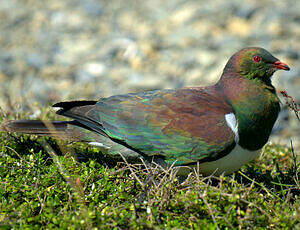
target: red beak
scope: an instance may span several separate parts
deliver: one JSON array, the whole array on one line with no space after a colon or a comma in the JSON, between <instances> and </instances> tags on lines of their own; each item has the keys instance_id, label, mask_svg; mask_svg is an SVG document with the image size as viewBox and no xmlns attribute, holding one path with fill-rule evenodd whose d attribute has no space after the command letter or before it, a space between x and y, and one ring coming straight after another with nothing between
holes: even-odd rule
<instances>
[{"instance_id":1,"label":"red beak","mask_svg":"<svg viewBox=\"0 0 300 230\"><path fill-rule=\"evenodd\" d=\"M288 65L282 62L278 61L276 61L275 63L274 61L274 66L275 68L289 71L290 69Z\"/></svg>"}]
</instances>

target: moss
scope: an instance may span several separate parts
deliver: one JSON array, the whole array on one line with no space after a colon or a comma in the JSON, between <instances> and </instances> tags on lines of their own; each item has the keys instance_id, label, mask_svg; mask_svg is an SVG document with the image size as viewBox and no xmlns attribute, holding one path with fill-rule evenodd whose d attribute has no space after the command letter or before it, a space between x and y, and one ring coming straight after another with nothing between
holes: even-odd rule
<instances>
[{"instance_id":1,"label":"moss","mask_svg":"<svg viewBox=\"0 0 300 230\"><path fill-rule=\"evenodd\" d=\"M292 150L283 146L269 145L265 147L261 158L243 167L240 171L228 176L205 178L192 173L189 178L182 182L175 176L176 170L171 168L168 172L163 172L156 167L151 168L138 165L131 165L120 163L105 162L105 157L95 148L80 144L72 144L41 137L0 133L0 211L0 228L22 228L26 229L65 228L76 229L80 228L117 229L170 229L174 228L185 229L215 229L217 226L222 229L243 228L253 228L262 229L266 228L289 229L299 227L299 184L299 175ZM85 158L77 157L76 153L84 154Z\"/></svg>"}]
</instances>

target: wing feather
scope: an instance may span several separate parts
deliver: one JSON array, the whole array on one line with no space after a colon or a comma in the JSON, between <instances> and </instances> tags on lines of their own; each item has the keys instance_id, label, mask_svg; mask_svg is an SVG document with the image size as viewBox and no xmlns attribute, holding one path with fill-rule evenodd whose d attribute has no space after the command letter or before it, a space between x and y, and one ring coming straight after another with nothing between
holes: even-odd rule
<instances>
[{"instance_id":1,"label":"wing feather","mask_svg":"<svg viewBox=\"0 0 300 230\"><path fill-rule=\"evenodd\" d=\"M215 160L229 153L235 146L234 134L226 122L224 115L233 112L231 107L226 101L224 97L213 87L207 87L203 88L190 88L174 90L161 90L103 98L94 105L88 105L83 109L79 107L69 108L59 114L74 118L85 125L97 130L98 128L110 138L117 141L122 144L129 146L148 156L162 156L168 163L172 163L176 161L176 165L182 165L193 164L198 161L202 162Z\"/></svg>"}]
</instances>

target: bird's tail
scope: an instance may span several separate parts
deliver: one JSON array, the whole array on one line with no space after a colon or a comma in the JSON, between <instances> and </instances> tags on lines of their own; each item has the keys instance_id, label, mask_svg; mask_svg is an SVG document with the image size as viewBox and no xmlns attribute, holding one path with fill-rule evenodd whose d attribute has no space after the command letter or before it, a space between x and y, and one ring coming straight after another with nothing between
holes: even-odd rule
<instances>
[{"instance_id":1,"label":"bird's tail","mask_svg":"<svg viewBox=\"0 0 300 230\"><path fill-rule=\"evenodd\" d=\"M14 132L27 134L31 134L43 136L51 136L60 139L74 141L95 141L91 137L87 136L87 133L81 128L73 125L71 121L53 121L31 120L9 120L1 123L0 130L8 132Z\"/></svg>"},{"instance_id":2,"label":"bird's tail","mask_svg":"<svg viewBox=\"0 0 300 230\"><path fill-rule=\"evenodd\" d=\"M27 134L43 136L50 136L59 139L76 142L86 142L99 148L103 150L105 149L106 154L110 155L112 157L116 158L120 158L119 152L126 158L130 160L131 159L134 161L140 158L139 154L124 146L118 144L114 142L108 138L98 133L89 130L81 124L75 121L54 121L32 120L9 120L1 123L0 127L0 131L13 132Z\"/></svg>"}]
</instances>

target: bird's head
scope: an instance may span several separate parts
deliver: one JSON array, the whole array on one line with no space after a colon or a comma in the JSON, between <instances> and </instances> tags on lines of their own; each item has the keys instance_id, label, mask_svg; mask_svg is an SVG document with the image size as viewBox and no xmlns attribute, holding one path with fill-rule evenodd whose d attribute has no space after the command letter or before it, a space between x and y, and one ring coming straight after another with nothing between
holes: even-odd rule
<instances>
[{"instance_id":1,"label":"bird's head","mask_svg":"<svg viewBox=\"0 0 300 230\"><path fill-rule=\"evenodd\" d=\"M245 48L235 53L229 60L224 69L224 72L235 72L241 75L246 78L251 79L255 79L257 78L265 82L269 82L271 77L275 71L282 69L283 70L290 70L290 68L284 63L280 61L266 50L262 48L256 47L248 47L250 48Z\"/></svg>"}]
</instances>

